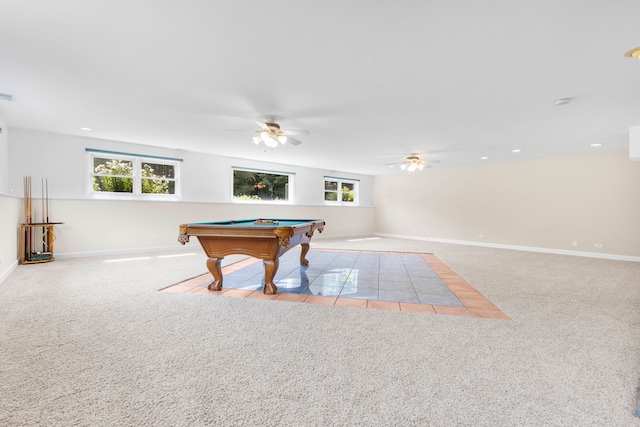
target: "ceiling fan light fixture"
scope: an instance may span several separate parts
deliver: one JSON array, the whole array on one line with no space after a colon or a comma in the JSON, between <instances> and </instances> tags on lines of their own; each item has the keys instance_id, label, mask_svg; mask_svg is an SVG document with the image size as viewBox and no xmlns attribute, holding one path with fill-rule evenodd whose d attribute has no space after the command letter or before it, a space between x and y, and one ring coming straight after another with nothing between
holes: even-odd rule
<instances>
[{"instance_id":1,"label":"ceiling fan light fixture","mask_svg":"<svg viewBox=\"0 0 640 427\"><path fill-rule=\"evenodd\" d=\"M267 147L274 148L287 144L296 146L301 144L301 141L288 135L308 135L311 133L307 130L282 130L279 124L274 122L272 118L268 118L266 122L256 121L256 124L261 128L255 132L259 135L252 137L252 140L256 145L263 141Z\"/></svg>"},{"instance_id":2,"label":"ceiling fan light fixture","mask_svg":"<svg viewBox=\"0 0 640 427\"><path fill-rule=\"evenodd\" d=\"M637 47L627 52L625 55L627 57L638 59L640 59L640 47Z\"/></svg>"},{"instance_id":3,"label":"ceiling fan light fixture","mask_svg":"<svg viewBox=\"0 0 640 427\"><path fill-rule=\"evenodd\" d=\"M422 161L418 155L413 154L405 158L404 162L399 163L401 170L406 171L410 173L414 172L418 170L422 171L423 169L431 167L431 165Z\"/></svg>"}]
</instances>

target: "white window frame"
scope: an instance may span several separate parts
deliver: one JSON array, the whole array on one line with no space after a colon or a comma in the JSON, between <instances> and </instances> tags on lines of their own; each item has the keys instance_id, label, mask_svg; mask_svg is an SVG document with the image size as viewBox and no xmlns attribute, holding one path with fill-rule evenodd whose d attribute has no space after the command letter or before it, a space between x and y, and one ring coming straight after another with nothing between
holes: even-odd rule
<instances>
[{"instance_id":1,"label":"white window frame","mask_svg":"<svg viewBox=\"0 0 640 427\"><path fill-rule=\"evenodd\" d=\"M329 176L325 176L323 180L322 186L322 191L323 199L324 203L328 205L351 206L358 206L359 202L359 180L355 179L344 178L338 177ZM337 201L325 200L326 182L337 182ZM354 202L348 202L342 201L342 191L343 183L353 184L354 188L353 192L354 194Z\"/></svg>"},{"instance_id":2,"label":"white window frame","mask_svg":"<svg viewBox=\"0 0 640 427\"><path fill-rule=\"evenodd\" d=\"M230 198L232 203L249 204L283 204L290 205L294 204L295 184L295 172L278 171L262 169L251 168L232 166L230 173ZM254 172L267 174L288 176L287 200L264 200L260 199L254 200L241 200L234 197L234 171Z\"/></svg>"},{"instance_id":3,"label":"white window frame","mask_svg":"<svg viewBox=\"0 0 640 427\"><path fill-rule=\"evenodd\" d=\"M181 192L180 167L182 159L154 156L149 156L101 150L86 149L87 155L87 165L88 171L87 190L89 197L99 199L124 200L145 200L166 201L181 200ZM133 187L131 193L93 191L94 165L94 158L119 160L132 162L132 173ZM155 163L159 164L170 165L174 167L174 187L174 194L152 194L142 193L142 169L144 163Z\"/></svg>"}]
</instances>

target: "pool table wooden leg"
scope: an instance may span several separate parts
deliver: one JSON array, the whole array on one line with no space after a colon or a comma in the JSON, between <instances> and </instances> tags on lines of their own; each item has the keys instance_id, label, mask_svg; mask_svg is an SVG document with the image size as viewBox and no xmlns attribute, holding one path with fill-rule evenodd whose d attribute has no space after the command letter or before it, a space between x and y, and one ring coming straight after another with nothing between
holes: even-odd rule
<instances>
[{"instance_id":1,"label":"pool table wooden leg","mask_svg":"<svg viewBox=\"0 0 640 427\"><path fill-rule=\"evenodd\" d=\"M222 258L209 258L206 263L208 269L215 279L207 286L210 291L221 291L223 279L222 275L221 264Z\"/></svg>"},{"instance_id":2,"label":"pool table wooden leg","mask_svg":"<svg viewBox=\"0 0 640 427\"><path fill-rule=\"evenodd\" d=\"M273 260L263 260L264 265L265 269L264 282L263 293L269 295L274 295L277 291L277 286L273 283L273 279L277 271L279 264L279 259L277 258Z\"/></svg>"},{"instance_id":3,"label":"pool table wooden leg","mask_svg":"<svg viewBox=\"0 0 640 427\"><path fill-rule=\"evenodd\" d=\"M308 252L310 247L309 243L301 243L300 266L308 266L309 262L308 261L305 257Z\"/></svg>"}]
</instances>

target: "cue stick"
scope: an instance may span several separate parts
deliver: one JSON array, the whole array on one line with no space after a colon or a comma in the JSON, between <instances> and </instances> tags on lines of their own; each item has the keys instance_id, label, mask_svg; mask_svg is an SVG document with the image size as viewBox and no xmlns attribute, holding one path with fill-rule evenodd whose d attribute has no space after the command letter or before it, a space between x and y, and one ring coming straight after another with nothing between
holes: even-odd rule
<instances>
[{"instance_id":1,"label":"cue stick","mask_svg":"<svg viewBox=\"0 0 640 427\"><path fill-rule=\"evenodd\" d=\"M50 203L48 193L48 179L45 179L46 193L45 191L46 201L45 205L46 207L46 222L48 225L49 221L49 211ZM45 251L50 252L50 239L49 232L50 230L47 226L46 233L46 247Z\"/></svg>"},{"instance_id":2,"label":"cue stick","mask_svg":"<svg viewBox=\"0 0 640 427\"><path fill-rule=\"evenodd\" d=\"M32 184L32 180L30 176L29 177L29 209L30 223L34 223L34 214L33 201ZM35 247L35 235L34 231L32 227L30 227L30 235L31 239L30 244L30 252L32 252L34 247Z\"/></svg>"},{"instance_id":3,"label":"cue stick","mask_svg":"<svg viewBox=\"0 0 640 427\"><path fill-rule=\"evenodd\" d=\"M24 211L25 219L25 223L28 224L30 223L29 214L29 199L28 182L28 178L26 175L24 178L24 192L25 212Z\"/></svg>"},{"instance_id":4,"label":"cue stick","mask_svg":"<svg viewBox=\"0 0 640 427\"><path fill-rule=\"evenodd\" d=\"M50 202L48 192L48 179L45 180L46 188L46 222L49 223L49 218Z\"/></svg>"},{"instance_id":5,"label":"cue stick","mask_svg":"<svg viewBox=\"0 0 640 427\"><path fill-rule=\"evenodd\" d=\"M24 197L23 195L24 213L24 222L26 225L27 221L27 199L26 180L26 176L24 176L23 179L23 191Z\"/></svg>"},{"instance_id":6,"label":"cue stick","mask_svg":"<svg viewBox=\"0 0 640 427\"><path fill-rule=\"evenodd\" d=\"M29 210L29 177L25 175L25 223L28 224L30 223ZM31 231L30 227L26 227L25 238L25 253L24 255L26 260L28 261L30 257L29 258L31 235Z\"/></svg>"},{"instance_id":7,"label":"cue stick","mask_svg":"<svg viewBox=\"0 0 640 427\"><path fill-rule=\"evenodd\" d=\"M23 178L23 191L24 197L23 195L24 211L24 220L25 224L24 234L22 237L24 246L22 256L23 260L27 260L28 242L28 232L29 227L25 226L28 224L28 203L27 194L28 196L27 187L27 178L25 175Z\"/></svg>"},{"instance_id":8,"label":"cue stick","mask_svg":"<svg viewBox=\"0 0 640 427\"><path fill-rule=\"evenodd\" d=\"M28 194L28 205L29 213L28 211L29 224L33 223L32 222L32 203L31 182L31 178L32 177L28 176L28 184L27 188Z\"/></svg>"},{"instance_id":9,"label":"cue stick","mask_svg":"<svg viewBox=\"0 0 640 427\"><path fill-rule=\"evenodd\" d=\"M31 225L31 180L30 175L26 177L27 182L26 187L27 209L26 216L27 214L27 223ZM30 260L31 256L30 256L32 244L32 231L31 227L28 227L28 233L27 256L27 260Z\"/></svg>"},{"instance_id":10,"label":"cue stick","mask_svg":"<svg viewBox=\"0 0 640 427\"><path fill-rule=\"evenodd\" d=\"M42 221L40 222L44 223L45 221L45 191L44 178L41 178L41 211L42 209L41 215ZM46 226L42 226L42 231L43 233L41 238L42 246L42 252L46 252Z\"/></svg>"},{"instance_id":11,"label":"cue stick","mask_svg":"<svg viewBox=\"0 0 640 427\"><path fill-rule=\"evenodd\" d=\"M44 196L44 178L41 178L41 207L42 211L41 214L43 224L44 222L44 217L45 213L44 204L45 203Z\"/></svg>"},{"instance_id":12,"label":"cue stick","mask_svg":"<svg viewBox=\"0 0 640 427\"><path fill-rule=\"evenodd\" d=\"M29 183L28 187L29 195L29 210L30 224L33 223L33 208L32 183L31 176L29 176ZM29 228L30 232L30 257L32 252L35 245L35 233L33 233L33 228L31 227Z\"/></svg>"}]
</instances>

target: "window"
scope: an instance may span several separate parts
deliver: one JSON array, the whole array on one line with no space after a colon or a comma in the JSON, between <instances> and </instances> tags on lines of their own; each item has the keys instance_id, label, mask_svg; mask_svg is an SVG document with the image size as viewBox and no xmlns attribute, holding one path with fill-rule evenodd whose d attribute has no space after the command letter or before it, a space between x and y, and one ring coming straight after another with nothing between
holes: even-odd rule
<instances>
[{"instance_id":1,"label":"window","mask_svg":"<svg viewBox=\"0 0 640 427\"><path fill-rule=\"evenodd\" d=\"M325 203L332 204L353 205L357 205L358 201L358 181L340 178L330 177L324 177L324 197Z\"/></svg>"},{"instance_id":2,"label":"window","mask_svg":"<svg viewBox=\"0 0 640 427\"><path fill-rule=\"evenodd\" d=\"M258 170L233 168L233 200L241 202L283 202L288 203L292 202L292 181L293 173Z\"/></svg>"},{"instance_id":3,"label":"window","mask_svg":"<svg viewBox=\"0 0 640 427\"><path fill-rule=\"evenodd\" d=\"M181 159L139 156L131 154L87 149L90 161L90 194L99 197L132 198L175 199L179 198L179 168Z\"/></svg>"}]
</instances>

